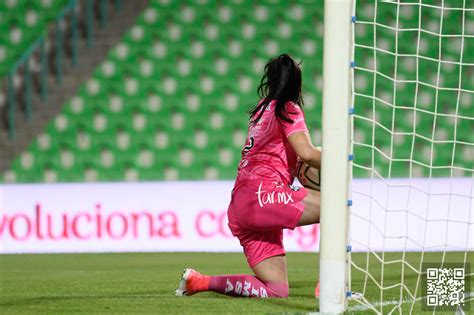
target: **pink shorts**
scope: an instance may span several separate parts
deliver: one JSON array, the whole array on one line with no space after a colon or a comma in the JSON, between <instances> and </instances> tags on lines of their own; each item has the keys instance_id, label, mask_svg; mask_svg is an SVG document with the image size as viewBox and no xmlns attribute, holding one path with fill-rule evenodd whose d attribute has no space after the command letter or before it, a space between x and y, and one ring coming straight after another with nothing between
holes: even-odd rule
<instances>
[{"instance_id":1,"label":"pink shorts","mask_svg":"<svg viewBox=\"0 0 474 315\"><path fill-rule=\"evenodd\" d=\"M262 180L250 180L241 184L233 191L232 198L228 211L229 227L233 235L239 239L241 245L242 245L250 267L252 267L267 258L279 255L284 255L285 251L283 245L283 228L294 229L299 221L304 211L304 205L302 201L308 194L305 188L292 186L287 185L266 179Z\"/></svg>"}]
</instances>

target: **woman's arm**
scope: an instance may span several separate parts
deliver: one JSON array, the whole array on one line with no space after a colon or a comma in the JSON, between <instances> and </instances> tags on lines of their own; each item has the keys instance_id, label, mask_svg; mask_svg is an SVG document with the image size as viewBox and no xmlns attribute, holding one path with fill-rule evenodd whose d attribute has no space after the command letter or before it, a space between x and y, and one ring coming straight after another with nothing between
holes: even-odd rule
<instances>
[{"instance_id":1,"label":"woman's arm","mask_svg":"<svg viewBox=\"0 0 474 315\"><path fill-rule=\"evenodd\" d=\"M312 144L308 132L296 132L288 136L289 143L295 151L299 158L311 166L320 169L321 165L321 151L315 148Z\"/></svg>"}]
</instances>

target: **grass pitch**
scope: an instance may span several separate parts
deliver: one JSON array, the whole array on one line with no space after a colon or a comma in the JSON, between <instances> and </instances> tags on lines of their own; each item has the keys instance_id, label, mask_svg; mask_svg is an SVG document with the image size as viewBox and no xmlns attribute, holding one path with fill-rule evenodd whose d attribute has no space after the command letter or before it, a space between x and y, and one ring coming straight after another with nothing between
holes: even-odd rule
<instances>
[{"instance_id":1,"label":"grass pitch","mask_svg":"<svg viewBox=\"0 0 474 315\"><path fill-rule=\"evenodd\" d=\"M302 313L313 312L318 309L318 303L313 295L318 273L318 254L304 253L288 253L288 260L290 291L290 297L286 299L259 299L233 298L212 293L203 293L188 297L175 297L174 293L184 267L191 267L208 274L250 273L243 255L239 253L128 253L126 254L66 254L44 255L0 255L1 278L0 313L64 313L68 312L95 313L151 313L160 314L231 313L248 314L271 313ZM380 298L380 292L370 279L366 283L363 273L353 270L352 275L352 285L354 290L362 290L365 282L365 298L376 303ZM381 272L381 266L373 256L368 259L366 254L353 254L353 260L362 267L367 263L377 282ZM400 282L400 264L394 263L384 266L384 285ZM361 314L374 313L355 302L350 302L348 313ZM383 301L398 300L400 296L400 287L386 292ZM414 288L417 277L406 272L405 285ZM463 261L463 253L449 254L448 261ZM440 254L425 254L423 261L439 261ZM378 310L386 313L393 309L393 304L377 305ZM410 253L404 258L414 263L419 262L419 254ZM411 311L415 314L421 313L421 301L417 301ZM409 313L412 302L402 304L402 313ZM394 253L385 255L385 259L395 259L402 254ZM471 252L468 261L473 261L473 256Z\"/></svg>"}]
</instances>

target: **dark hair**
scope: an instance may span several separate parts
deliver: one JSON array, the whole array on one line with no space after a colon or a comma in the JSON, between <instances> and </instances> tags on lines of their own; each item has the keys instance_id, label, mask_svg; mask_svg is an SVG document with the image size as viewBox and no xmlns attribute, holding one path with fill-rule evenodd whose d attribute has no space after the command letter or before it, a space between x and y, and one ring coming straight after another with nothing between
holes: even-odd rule
<instances>
[{"instance_id":1,"label":"dark hair","mask_svg":"<svg viewBox=\"0 0 474 315\"><path fill-rule=\"evenodd\" d=\"M257 123L262 116L265 110L272 100L276 100L275 109L275 113L276 117L284 121L292 123L293 121L288 117L285 105L289 101L293 102L302 108L303 104L303 100L301 91L302 79L301 70L298 64L287 54L283 54L270 60L264 67L264 74L258 87L257 92L261 100L253 109L249 111L250 116L249 120L253 124ZM255 118L253 118L258 112L260 114Z\"/></svg>"}]
</instances>

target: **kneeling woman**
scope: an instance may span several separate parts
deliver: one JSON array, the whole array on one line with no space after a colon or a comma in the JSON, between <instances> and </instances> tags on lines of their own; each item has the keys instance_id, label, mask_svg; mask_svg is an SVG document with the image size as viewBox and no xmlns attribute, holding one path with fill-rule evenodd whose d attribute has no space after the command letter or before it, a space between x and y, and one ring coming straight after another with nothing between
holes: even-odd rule
<instances>
[{"instance_id":1,"label":"kneeling woman","mask_svg":"<svg viewBox=\"0 0 474 315\"><path fill-rule=\"evenodd\" d=\"M283 243L283 229L290 229L319 222L320 204L320 192L292 186L297 158L316 168L320 168L321 154L312 144L308 132L302 107L302 75L298 64L286 53L269 61L265 67L265 72L258 90L261 99L250 113L248 136L242 152L242 158L239 164L237 177L228 211L229 227L233 235L239 239L250 267L255 275L228 275L214 276L204 275L192 269L186 268L175 295L192 295L199 292L211 291L232 296L251 297L287 297L289 293L286 258Z\"/></svg>"}]
</instances>

